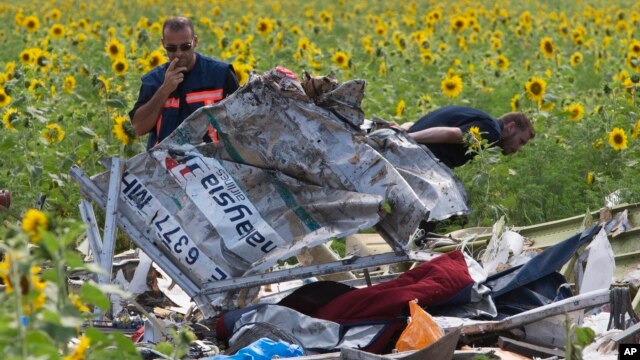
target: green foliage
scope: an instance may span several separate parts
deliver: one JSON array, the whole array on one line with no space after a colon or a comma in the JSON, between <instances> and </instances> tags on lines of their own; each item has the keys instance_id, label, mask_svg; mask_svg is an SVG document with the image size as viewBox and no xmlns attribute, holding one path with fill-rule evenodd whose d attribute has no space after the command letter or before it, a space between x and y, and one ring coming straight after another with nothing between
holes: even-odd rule
<instances>
[{"instance_id":1,"label":"green foliage","mask_svg":"<svg viewBox=\"0 0 640 360\"><path fill-rule=\"evenodd\" d=\"M583 359L582 354L584 348L593 342L595 338L595 332L591 328L585 327L581 327L571 324L569 317L567 316L565 321L566 337L566 344L565 349L566 359L575 360L579 360Z\"/></svg>"},{"instance_id":2,"label":"green foliage","mask_svg":"<svg viewBox=\"0 0 640 360\"><path fill-rule=\"evenodd\" d=\"M120 296L127 297L122 291L114 287L102 286L89 282L83 284L78 294L70 294L67 284L67 272L72 269L91 271L95 266L86 266L70 246L84 231L83 223L72 219L59 219L54 221L46 214L31 209L24 217L20 228L11 224L0 228L1 244L3 258L0 264L0 274L4 287L0 295L0 305L3 309L0 319L0 350L6 359L30 358L57 359L62 355L74 356L78 359L89 357L93 359L135 359L140 357L130 339L119 333L104 334L93 327L82 329L83 324L90 323L94 315L88 311L93 306L109 310L110 304L106 294L117 292ZM69 345L73 338L80 338L80 345Z\"/></svg>"},{"instance_id":3,"label":"green foliage","mask_svg":"<svg viewBox=\"0 0 640 360\"><path fill-rule=\"evenodd\" d=\"M528 114L538 135L523 150L506 158L481 141L474 161L454 170L467 189L471 215L438 224L449 229L469 225L489 226L504 215L508 224L527 225L567 217L604 206L606 196L616 191L623 202L640 202L638 79L638 4L629 0L613 2L596 0L574 3L543 0L536 2L506 1L496 5L492 0L470 3L418 0L405 2L324 0L312 1L173 2L163 0L136 2L115 1L81 2L35 0L0 4L0 114L3 120L0 136L0 188L12 190L12 211L20 219L34 205L39 194L47 194L48 228L37 241L14 225L0 227L3 252L17 256L2 273L8 283L18 284L33 276L26 290L0 293L0 349L7 359L70 353L67 342L79 333L77 324L92 317L78 309L78 304L107 308L106 295L118 290L89 283L81 289L75 302L68 298L65 274L70 267L96 271L70 250L82 234L77 205L82 193L68 175L70 166L81 166L88 175L102 172L98 159L111 156L130 157L145 150L145 141L134 136L127 115L137 99L141 76L152 67L153 53L157 64L166 61L160 44L162 19L178 13L193 17L200 52L232 63L243 84L251 70L261 73L281 64L297 73L307 70L313 75L335 74L341 82L358 78L368 81L363 107L366 118L380 117L401 123L415 121L434 108L456 104L476 107L497 117L515 108ZM88 330L90 357L129 357L131 348L118 334L101 336L93 329ZM128 70L117 75L112 67L113 61L105 49L112 39L121 45ZM528 99L525 84L533 77L543 79L547 86L541 102ZM440 84L451 74L463 80L459 94L444 94ZM554 54L547 58L539 46L544 36L553 39ZM627 137L626 148L609 140L618 127ZM451 20L462 15L468 26L455 30ZM0 212L0 222L12 224L17 220L7 212ZM118 249L128 249L127 238L120 236ZM497 66L498 56L508 58L508 66ZM339 52L348 58L340 63L332 59ZM571 109L578 104L584 112L574 116ZM583 58L578 64L570 59L579 52ZM64 33L55 35L53 29L62 25ZM32 275L32 266L42 266Z\"/></svg>"}]
</instances>

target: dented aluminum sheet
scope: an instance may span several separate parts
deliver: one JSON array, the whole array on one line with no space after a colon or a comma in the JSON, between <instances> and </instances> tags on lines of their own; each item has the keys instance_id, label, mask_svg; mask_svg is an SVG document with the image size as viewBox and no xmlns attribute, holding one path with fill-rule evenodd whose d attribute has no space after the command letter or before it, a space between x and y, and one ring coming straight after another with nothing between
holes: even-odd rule
<instances>
[{"instance_id":1,"label":"dented aluminum sheet","mask_svg":"<svg viewBox=\"0 0 640 360\"><path fill-rule=\"evenodd\" d=\"M222 102L200 109L158 146L127 161L123 178L118 213L126 218L161 249L166 256L201 288L207 283L264 271L280 260L325 242L332 237L343 237L376 225L380 233L395 251L407 251L411 236L423 220L441 220L453 215L468 212L464 190L449 169L434 160L425 148L417 145L401 132L379 133L368 136L358 128L363 119L360 103L364 95L364 81L356 80L339 85L334 84L326 91L307 96L301 84L287 70L278 69L253 77L247 84ZM104 173L93 177L94 183L106 193L110 174ZM212 143L201 142L211 125L217 131L220 141Z\"/></svg>"}]
</instances>

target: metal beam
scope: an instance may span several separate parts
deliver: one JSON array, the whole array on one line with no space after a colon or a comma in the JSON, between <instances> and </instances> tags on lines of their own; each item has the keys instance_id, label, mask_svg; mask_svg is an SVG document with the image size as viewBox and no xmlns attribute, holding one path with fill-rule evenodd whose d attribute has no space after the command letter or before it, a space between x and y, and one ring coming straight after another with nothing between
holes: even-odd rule
<instances>
[{"instance_id":1,"label":"metal beam","mask_svg":"<svg viewBox=\"0 0 640 360\"><path fill-rule=\"evenodd\" d=\"M98 265L102 264L101 258L102 250L102 242L94 212L92 206L90 202L86 200L80 200L79 205L80 213L83 221L87 226L87 235L90 247L93 254L94 260Z\"/></svg>"},{"instance_id":2,"label":"metal beam","mask_svg":"<svg viewBox=\"0 0 640 360\"><path fill-rule=\"evenodd\" d=\"M610 289L602 289L582 294L533 309L507 318L500 321L496 321L476 322L472 324L462 326L461 331L463 336L476 335L508 330L524 325L552 316L567 313L586 308L606 304L610 302Z\"/></svg>"},{"instance_id":3,"label":"metal beam","mask_svg":"<svg viewBox=\"0 0 640 360\"><path fill-rule=\"evenodd\" d=\"M102 251L100 255L101 265L107 274L100 274L98 278L100 283L111 283L112 264L115 246L116 221L118 200L121 187L121 181L124 164L118 157L114 157L111 162L109 183L108 196L105 212L105 226L104 230Z\"/></svg>"},{"instance_id":4,"label":"metal beam","mask_svg":"<svg viewBox=\"0 0 640 360\"><path fill-rule=\"evenodd\" d=\"M184 273L177 267L161 251L159 245L155 244L154 240L148 237L127 218L118 213L116 216L116 221L118 225L131 239L143 251L171 277L187 294L193 298L204 315L210 315L215 314L215 310L212 306L208 298L201 295L198 286L192 281L188 275ZM89 179L80 168L74 166L70 170L70 177L80 185L81 191L86 197L92 200L99 206L104 209L106 206L106 194Z\"/></svg>"},{"instance_id":5,"label":"metal beam","mask_svg":"<svg viewBox=\"0 0 640 360\"><path fill-rule=\"evenodd\" d=\"M411 252L401 254L391 253L387 253L362 257L354 257L339 261L331 262L319 265L312 265L277 271L261 274L249 275L238 278L217 281L208 285L202 289L202 294L211 294L243 288L251 287L295 279L299 279L340 272L360 269L401 262L412 261L428 261L442 254L436 253L428 253L416 251L409 251Z\"/></svg>"}]
</instances>

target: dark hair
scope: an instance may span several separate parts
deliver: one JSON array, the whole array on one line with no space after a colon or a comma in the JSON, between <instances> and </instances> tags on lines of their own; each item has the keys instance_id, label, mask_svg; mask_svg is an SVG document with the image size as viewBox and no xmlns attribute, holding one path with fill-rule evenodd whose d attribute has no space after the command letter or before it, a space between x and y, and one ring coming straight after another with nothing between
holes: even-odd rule
<instances>
[{"instance_id":1,"label":"dark hair","mask_svg":"<svg viewBox=\"0 0 640 360\"><path fill-rule=\"evenodd\" d=\"M193 24L190 19L186 17L179 16L177 17L173 17L168 19L164 21L162 31L164 37L164 32L167 27L172 31L179 31L189 27L193 36L195 36L195 32Z\"/></svg>"},{"instance_id":2,"label":"dark hair","mask_svg":"<svg viewBox=\"0 0 640 360\"><path fill-rule=\"evenodd\" d=\"M520 112L510 112L503 115L499 120L505 125L511 123L515 123L516 128L522 131L529 130L529 138L531 139L535 137L535 132L531 123L528 117L524 113Z\"/></svg>"}]
</instances>

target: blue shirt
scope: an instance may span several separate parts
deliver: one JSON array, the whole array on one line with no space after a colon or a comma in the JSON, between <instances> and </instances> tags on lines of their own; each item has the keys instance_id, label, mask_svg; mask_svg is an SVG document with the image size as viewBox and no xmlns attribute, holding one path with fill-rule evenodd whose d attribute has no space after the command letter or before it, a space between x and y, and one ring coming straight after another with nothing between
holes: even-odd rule
<instances>
[{"instance_id":1,"label":"blue shirt","mask_svg":"<svg viewBox=\"0 0 640 360\"><path fill-rule=\"evenodd\" d=\"M199 108L206 105L210 105L222 99L235 91L239 86L233 67L227 63L196 53L196 62L193 69L186 73L183 81L166 101L162 111L154 127L149 133L147 148L151 148L170 134L190 115ZM138 108L148 102L162 84L164 80L164 76L169 65L168 62L157 67L143 75L138 99L129 114L132 120Z\"/></svg>"},{"instance_id":2,"label":"blue shirt","mask_svg":"<svg viewBox=\"0 0 640 360\"><path fill-rule=\"evenodd\" d=\"M463 134L467 133L472 126L477 126L483 139L487 139L488 143L492 145L500 145L500 140L503 127L503 123L495 119L489 115L479 110L473 108L461 106L448 106L436 110L423 117L414 124L408 131L410 133L429 128L436 127L456 127L460 129ZM453 168L464 164L472 159L472 154L466 154L467 149L467 145L463 144L436 143L432 144L425 144L434 155L448 167Z\"/></svg>"}]
</instances>

